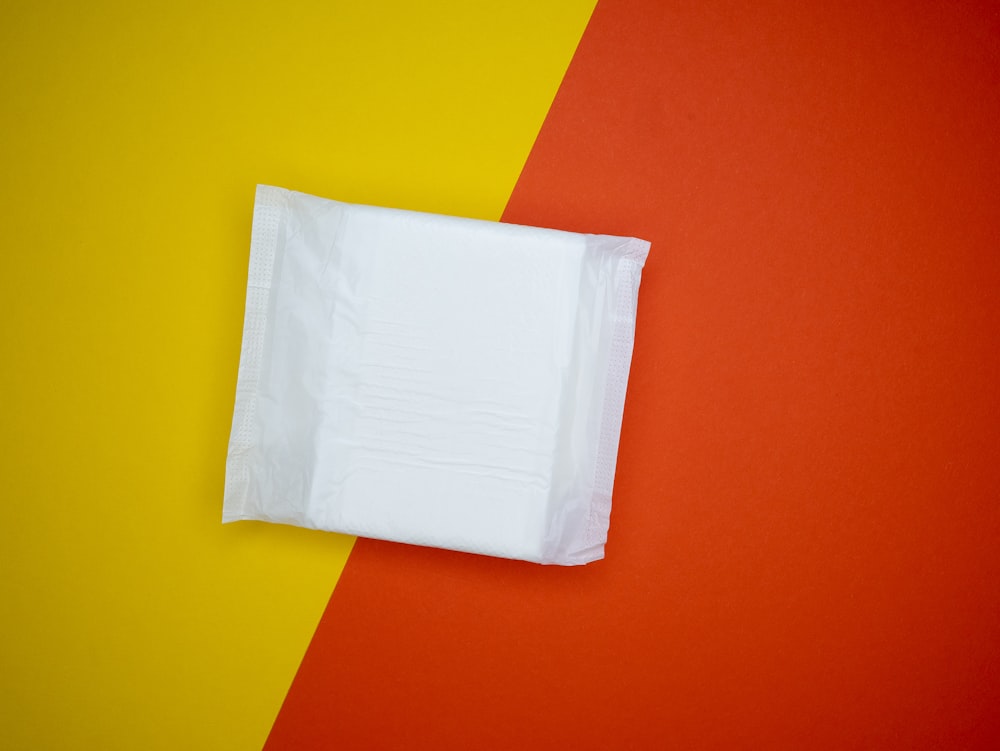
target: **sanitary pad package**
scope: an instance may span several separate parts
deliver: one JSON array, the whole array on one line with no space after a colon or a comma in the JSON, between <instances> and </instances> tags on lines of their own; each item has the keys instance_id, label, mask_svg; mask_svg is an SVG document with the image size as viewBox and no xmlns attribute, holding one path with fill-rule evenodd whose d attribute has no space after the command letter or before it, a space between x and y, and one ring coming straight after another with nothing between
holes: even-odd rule
<instances>
[{"instance_id":1,"label":"sanitary pad package","mask_svg":"<svg viewBox=\"0 0 1000 751\"><path fill-rule=\"evenodd\" d=\"M580 565L603 557L626 387L632 352L638 287L649 243L640 239L575 233L343 203L267 186L256 188L244 332L226 480L223 521L255 519L549 564Z\"/></svg>"}]
</instances>

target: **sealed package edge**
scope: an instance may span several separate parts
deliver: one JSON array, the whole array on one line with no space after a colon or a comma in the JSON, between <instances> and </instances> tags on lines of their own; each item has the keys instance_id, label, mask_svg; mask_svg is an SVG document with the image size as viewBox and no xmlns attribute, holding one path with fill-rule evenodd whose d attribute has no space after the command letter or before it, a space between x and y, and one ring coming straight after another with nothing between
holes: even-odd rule
<instances>
[{"instance_id":1,"label":"sealed package edge","mask_svg":"<svg viewBox=\"0 0 1000 751\"><path fill-rule=\"evenodd\" d=\"M602 558L608 531L612 489L634 333L638 289L649 243L641 239L576 233L337 202L270 186L256 187L244 329L226 477L223 522L256 519L375 538L551 564L576 565Z\"/></svg>"}]
</instances>

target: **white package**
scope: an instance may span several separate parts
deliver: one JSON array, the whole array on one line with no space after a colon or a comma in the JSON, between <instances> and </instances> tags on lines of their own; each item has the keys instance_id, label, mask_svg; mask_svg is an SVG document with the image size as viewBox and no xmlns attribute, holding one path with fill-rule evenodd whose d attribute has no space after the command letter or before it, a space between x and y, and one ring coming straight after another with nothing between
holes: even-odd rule
<instances>
[{"instance_id":1,"label":"white package","mask_svg":"<svg viewBox=\"0 0 1000 751\"><path fill-rule=\"evenodd\" d=\"M244 333L226 475L223 522L254 519L549 564L580 565L603 557L627 379L632 354L638 287L649 243L635 238L590 235L337 202L269 186L258 186L254 209Z\"/></svg>"}]
</instances>

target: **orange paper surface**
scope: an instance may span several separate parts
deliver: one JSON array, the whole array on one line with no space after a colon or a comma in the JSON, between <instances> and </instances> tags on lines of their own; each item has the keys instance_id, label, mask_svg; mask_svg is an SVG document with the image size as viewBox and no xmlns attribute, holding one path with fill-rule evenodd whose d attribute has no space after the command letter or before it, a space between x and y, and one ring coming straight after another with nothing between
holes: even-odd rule
<instances>
[{"instance_id":1,"label":"orange paper surface","mask_svg":"<svg viewBox=\"0 0 1000 751\"><path fill-rule=\"evenodd\" d=\"M1000 115L998 15L991 5L605 2L598 5L503 218L580 231L638 235L654 242L644 275L606 560L573 571L359 539L270 736L267 748L643 748L994 748L1000 741L1000 547L1000 302Z\"/></svg>"}]
</instances>

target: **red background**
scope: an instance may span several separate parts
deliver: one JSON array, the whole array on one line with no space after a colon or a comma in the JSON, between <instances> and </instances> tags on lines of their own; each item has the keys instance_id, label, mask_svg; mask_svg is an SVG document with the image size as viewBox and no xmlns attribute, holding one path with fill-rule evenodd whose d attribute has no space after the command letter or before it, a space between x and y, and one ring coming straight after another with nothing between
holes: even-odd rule
<instances>
[{"instance_id":1,"label":"red background","mask_svg":"<svg viewBox=\"0 0 1000 751\"><path fill-rule=\"evenodd\" d=\"M573 230L641 236L654 243L640 290L639 323L623 431L606 561L567 570L359 539L269 738L270 749L311 748L1000 748L1000 355L1000 20L996 4L608 2L599 3L505 213L504 220Z\"/></svg>"}]
</instances>

